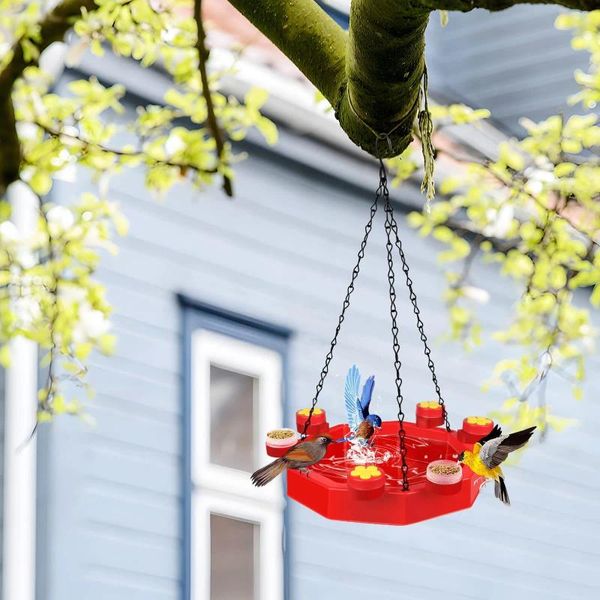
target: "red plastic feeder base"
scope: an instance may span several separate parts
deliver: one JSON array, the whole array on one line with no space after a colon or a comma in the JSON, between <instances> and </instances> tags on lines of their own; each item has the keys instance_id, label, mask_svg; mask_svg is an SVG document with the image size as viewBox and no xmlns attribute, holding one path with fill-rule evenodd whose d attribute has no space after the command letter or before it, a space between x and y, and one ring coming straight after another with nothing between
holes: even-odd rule
<instances>
[{"instance_id":1,"label":"red plastic feeder base","mask_svg":"<svg viewBox=\"0 0 600 600\"><path fill-rule=\"evenodd\" d=\"M289 497L329 519L356 522L396 525L406 525L426 520L471 507L477 497L484 479L473 474L470 469L463 468L461 480L451 494L432 489L426 477L427 464L442 458L456 462L457 457L463 450L472 448L472 444L461 442L455 432L442 429L423 428L413 423L405 422L404 427L406 433L409 491L403 491L402 486L398 440L398 421L387 421L374 437L375 466L384 474L385 483L377 493L378 497L366 497L355 487L362 485L349 476L355 467L346 457L348 443L330 444L325 459L313 466L307 475L297 471L289 471L287 478L287 492ZM330 429L330 433L335 439L343 437L347 430L347 425L336 425Z\"/></svg>"},{"instance_id":2,"label":"red plastic feeder base","mask_svg":"<svg viewBox=\"0 0 600 600\"><path fill-rule=\"evenodd\" d=\"M329 432L329 424L326 419L326 413L324 409L319 408L315 408L313 412L310 425L305 433L310 436L316 436ZM296 425L298 433L303 433L305 424L308 419L310 412L309 407L296 411Z\"/></svg>"}]
</instances>

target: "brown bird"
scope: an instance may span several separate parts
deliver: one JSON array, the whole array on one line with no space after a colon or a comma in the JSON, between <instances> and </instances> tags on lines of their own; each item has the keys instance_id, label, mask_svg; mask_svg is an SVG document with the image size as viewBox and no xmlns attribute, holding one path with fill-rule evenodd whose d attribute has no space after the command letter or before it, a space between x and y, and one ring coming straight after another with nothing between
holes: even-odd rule
<instances>
[{"instance_id":1,"label":"brown bird","mask_svg":"<svg viewBox=\"0 0 600 600\"><path fill-rule=\"evenodd\" d=\"M264 486L287 469L303 470L315 464L324 458L329 444L333 442L333 438L328 434L324 434L313 439L303 441L288 450L285 455L253 473L251 477L252 482L255 486L260 487Z\"/></svg>"}]
</instances>

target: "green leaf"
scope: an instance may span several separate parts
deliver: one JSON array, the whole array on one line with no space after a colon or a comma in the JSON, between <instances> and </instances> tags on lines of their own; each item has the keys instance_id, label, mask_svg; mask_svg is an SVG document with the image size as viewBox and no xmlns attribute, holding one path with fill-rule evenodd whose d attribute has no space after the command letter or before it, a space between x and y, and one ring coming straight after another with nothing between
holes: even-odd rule
<instances>
[{"instance_id":1,"label":"green leaf","mask_svg":"<svg viewBox=\"0 0 600 600\"><path fill-rule=\"evenodd\" d=\"M264 104L268 98L268 92L261 88L256 87L252 87L245 95L244 102L247 108L251 110L259 110Z\"/></svg>"},{"instance_id":2,"label":"green leaf","mask_svg":"<svg viewBox=\"0 0 600 600\"><path fill-rule=\"evenodd\" d=\"M7 369L11 366L11 362L10 349L8 344L4 344L6 345L0 346L0 366Z\"/></svg>"},{"instance_id":3,"label":"green leaf","mask_svg":"<svg viewBox=\"0 0 600 600\"><path fill-rule=\"evenodd\" d=\"M256 126L263 136L269 145L273 145L277 143L278 139L278 133L276 125L271 121L265 117L260 117L256 122Z\"/></svg>"},{"instance_id":4,"label":"green leaf","mask_svg":"<svg viewBox=\"0 0 600 600\"><path fill-rule=\"evenodd\" d=\"M39 196L44 196L51 190L52 184L52 180L48 173L40 170L36 170L29 182L29 184L34 193L35 193Z\"/></svg>"}]
</instances>

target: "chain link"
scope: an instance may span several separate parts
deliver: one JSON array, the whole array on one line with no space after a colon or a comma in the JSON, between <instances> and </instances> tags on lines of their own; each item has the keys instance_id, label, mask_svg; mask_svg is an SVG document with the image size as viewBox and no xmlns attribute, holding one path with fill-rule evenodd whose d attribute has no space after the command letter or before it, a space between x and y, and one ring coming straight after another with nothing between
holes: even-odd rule
<instances>
[{"instance_id":1,"label":"chain link","mask_svg":"<svg viewBox=\"0 0 600 600\"><path fill-rule=\"evenodd\" d=\"M397 416L399 425L399 443L402 477L402 487L405 492L409 489L406 440L406 432L404 428L405 414L403 410L403 402L400 351L400 345L398 339L399 329L397 323L398 313L396 303L395 276L393 258L393 247L398 250L410 299L417 322L418 329L439 403L442 407L446 429L450 431L450 424L438 381L433 360L419 309L402 243L399 236L397 223L394 216L387 183L387 175L383 161L380 158L379 183L375 198L370 208L370 217L364 229L364 236L357 255L357 261L352 273L336 328L317 384L309 413L302 432L302 438L306 437L319 396L323 388L345 316L358 275L380 199L384 199L386 243L390 305L391 327L393 342L396 395L398 410Z\"/></svg>"},{"instance_id":2,"label":"chain link","mask_svg":"<svg viewBox=\"0 0 600 600\"><path fill-rule=\"evenodd\" d=\"M370 217L364 229L365 233L357 256L357 261L352 273L351 281L348 286L346 294L335 332L330 344L330 348L325 358L325 364L320 374L320 378L317 384L314 396L308 417L305 423L301 434L302 438L306 437L306 433L310 425L313 414L326 377L329 371L329 367L338 338L342 324L345 319L345 314L350 304L350 297L354 289L354 285L360 271L360 266L361 262L364 257L369 235L372 229L373 221L377 211L380 194L378 189L375 199L370 208Z\"/></svg>"},{"instance_id":3,"label":"chain link","mask_svg":"<svg viewBox=\"0 0 600 600\"><path fill-rule=\"evenodd\" d=\"M399 443L402 477L402 487L405 492L409 489L408 474L408 467L406 459L406 432L404 428L405 414L403 410L402 378L400 373L402 364L400 358L400 347L398 339L399 329L397 323L398 314L396 304L395 277L393 258L392 228L393 212L387 185L387 177L384 165L380 160L380 181L378 192L382 194L384 198L386 245L388 268L388 275L390 306L391 326L393 345L396 392L396 399L398 407Z\"/></svg>"},{"instance_id":4,"label":"chain link","mask_svg":"<svg viewBox=\"0 0 600 600\"><path fill-rule=\"evenodd\" d=\"M424 353L427 358L428 367L431 373L431 377L439 403L442 407L446 430L450 432L451 428L444 400L442 396L435 369L435 365L431 355L431 350L428 344L428 339L424 331L424 327L417 301L417 297L413 287L413 282L411 278L402 243L398 231L397 223L392 211L390 211L390 225L395 238L394 243L398 250L402 265L402 269L405 275L406 286L409 292L409 296L417 322L417 326L424 349Z\"/></svg>"}]
</instances>

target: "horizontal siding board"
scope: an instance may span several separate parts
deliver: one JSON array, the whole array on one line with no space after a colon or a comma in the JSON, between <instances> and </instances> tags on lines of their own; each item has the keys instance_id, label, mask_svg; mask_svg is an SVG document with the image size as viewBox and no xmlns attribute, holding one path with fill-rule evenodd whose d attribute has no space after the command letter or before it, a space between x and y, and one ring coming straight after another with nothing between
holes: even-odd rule
<instances>
[{"instance_id":1,"label":"horizontal siding board","mask_svg":"<svg viewBox=\"0 0 600 600\"><path fill-rule=\"evenodd\" d=\"M133 373L129 370L118 367L119 359L110 360L105 357L92 356L89 380L96 391L100 389L103 396L138 404L143 408L147 407L172 414L177 415L181 414L181 407L173 401L178 389L178 379L168 378L162 381L150 379L143 374Z\"/></svg>"},{"instance_id":2,"label":"horizontal siding board","mask_svg":"<svg viewBox=\"0 0 600 600\"><path fill-rule=\"evenodd\" d=\"M91 487L101 487L107 491L135 494L147 492L148 498L167 502L172 509L176 506L181 482L180 478L178 458L146 445L124 443L112 434L98 435L91 434L87 446L89 450L88 457L90 469L86 476L89 480Z\"/></svg>"},{"instance_id":3,"label":"horizontal siding board","mask_svg":"<svg viewBox=\"0 0 600 600\"><path fill-rule=\"evenodd\" d=\"M86 510L91 524L109 525L115 527L120 527L126 530L134 529L143 533L158 535L163 537L168 545L176 545L179 540L177 535L180 518L176 506L172 505L159 508L150 504L115 496L109 493L96 492L87 495ZM153 515L152 519L147 519L147 511ZM110 519L105 516L110 514Z\"/></svg>"},{"instance_id":4,"label":"horizontal siding board","mask_svg":"<svg viewBox=\"0 0 600 600\"><path fill-rule=\"evenodd\" d=\"M347 267L334 278L298 278L299 282L310 282L310 290L299 284L289 288L277 280L265 284L263 280L256 280L247 271L244 277L241 270L231 274L208 265L200 281L192 275L197 272L193 266L179 263L177 271L172 268L173 260L166 257L162 252L156 254L148 266L140 265L140 257L145 256L144 247L139 247L134 241L135 249L130 244L122 248L118 261L111 261L101 273L111 284L113 273L132 272L131 285L136 286L138 281L146 277L153 279L164 293L165 302L161 310L169 310L165 317L172 316L175 309L174 289L201 290L209 297L215 287L235 299L240 288L253 293L250 301L266 310L262 299L269 299L268 309L288 307L289 318L304 322L309 319L320 319L324 323L332 321L319 316L311 307L317 300L332 314L339 312L340 304L339 299L345 291L355 257L349 253ZM426 272L413 268L412 280L428 319L427 327L432 330L445 331L447 320L440 295L444 288L441 268ZM356 296L353 300L352 318L385 319L386 298L376 292L385 284L383 269L379 269L379 277L371 280L367 277L359 277ZM509 303L497 309L498 315L491 314L483 307L480 311L483 324L491 325L497 322L499 315L511 316ZM117 318L123 302L118 301L122 283L107 296L115 300ZM405 289L401 286L398 290L398 304L403 307L409 307ZM375 261L384 259L382 254L368 257L364 269L373 271ZM483 280L482 286L497 298L496 289L501 285ZM138 315L136 305L127 305L128 317L135 321ZM410 312L401 319L403 324L413 328L414 317ZM286 274L289 279L299 275L291 264ZM514 287L508 281L503 290L503 295L507 297L507 291ZM192 260L198 270L202 264L199 260ZM171 327L177 327L177 320L170 319ZM247 254L241 251L237 256L239 261ZM276 276L275 272L265 270L266 275ZM429 247L428 252L434 257L436 253ZM184 285L182 276L189 276ZM143 301L144 294L140 294L139 301ZM320 290L326 297L319 296Z\"/></svg>"},{"instance_id":5,"label":"horizontal siding board","mask_svg":"<svg viewBox=\"0 0 600 600\"><path fill-rule=\"evenodd\" d=\"M113 600L116 598L127 598L127 600L174 600L178 598L179 590L178 586L174 583L166 590L157 589L151 585L145 585L141 586L127 579L119 578L116 581L107 575L104 570L87 578L85 587L87 591L84 600Z\"/></svg>"},{"instance_id":6,"label":"horizontal siding board","mask_svg":"<svg viewBox=\"0 0 600 600\"><path fill-rule=\"evenodd\" d=\"M454 548L458 557L440 556L438 552L431 552L422 553L414 548L398 556L392 548L385 548L383 544L379 544L379 548L361 547L360 556L360 576L375 581L381 577L381 573L397 573L399 560L402 564L402 574L398 573L398 584L418 586L424 579L424 574L435 565L436 582L430 580L429 584L453 596L479 598L478 591L492 584L495 589L493 597L526 597L532 593L542 593L550 597L565 597L574 590L571 582L549 577L534 579L530 571L522 564L517 568L508 568L503 565L505 555L500 559L494 557L487 563L474 563L461 559L462 549ZM343 550L348 547L341 543L343 536L329 537L315 540L308 534L299 536L299 547L296 553L297 561L310 562L312 553L327 556L330 568L349 571L348 554ZM591 593L599 591L597 586L588 588Z\"/></svg>"},{"instance_id":7,"label":"horizontal siding board","mask_svg":"<svg viewBox=\"0 0 600 600\"><path fill-rule=\"evenodd\" d=\"M588 55L584 52L575 52L570 47L571 32L556 30L553 25L557 15L564 11L558 7L522 6L491 14L484 11L473 11L468 14L451 13L447 29L441 28L437 19L433 19L428 32L428 62L431 67L430 86L434 93L438 91L452 101L462 101L474 106L482 106L490 109L495 120L521 136L524 132L518 125L519 118L524 117L540 120L557 113L572 114L576 109L567 105L567 98L578 89L572 75L575 69L587 67Z\"/></svg>"},{"instance_id":8,"label":"horizontal siding board","mask_svg":"<svg viewBox=\"0 0 600 600\"><path fill-rule=\"evenodd\" d=\"M144 418L144 414L142 410L135 414L126 413L101 402L96 402L90 412L95 422L91 429L93 433L100 432L104 435L110 435L111 439L117 440L123 444L142 448L147 447L165 456L179 456L179 420L174 418L167 418L160 420Z\"/></svg>"},{"instance_id":9,"label":"horizontal siding board","mask_svg":"<svg viewBox=\"0 0 600 600\"><path fill-rule=\"evenodd\" d=\"M122 569L152 579L158 577L176 581L179 576L177 545L172 543L167 543L166 539L161 536L147 536L139 533L134 534L129 530L123 530L113 527L95 526L91 524L87 526L84 559L86 564L101 565L109 568Z\"/></svg>"}]
</instances>

